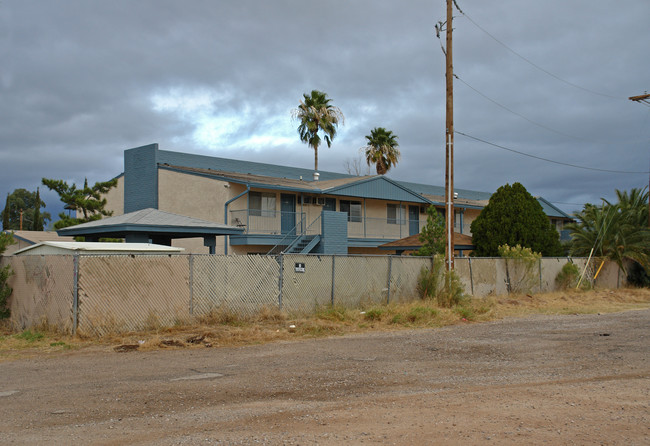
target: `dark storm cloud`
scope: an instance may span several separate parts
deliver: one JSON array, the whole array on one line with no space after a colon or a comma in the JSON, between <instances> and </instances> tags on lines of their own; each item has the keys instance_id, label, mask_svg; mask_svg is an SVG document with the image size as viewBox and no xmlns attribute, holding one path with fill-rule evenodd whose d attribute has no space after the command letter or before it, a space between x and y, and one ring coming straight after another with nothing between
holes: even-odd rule
<instances>
[{"instance_id":1,"label":"dark storm cloud","mask_svg":"<svg viewBox=\"0 0 650 446\"><path fill-rule=\"evenodd\" d=\"M395 179L444 184L444 58L433 26L445 16L444 1L266 1L74 0L3 0L0 5L0 193L22 187L35 190L43 176L79 182L105 180L121 173L123 149L157 141L163 149L278 163L290 158L292 166L312 166L314 153L299 141L289 114L304 93L316 88L327 92L344 113L347 120L331 148L320 151L321 169L343 171L345 159L357 158L365 136L375 125L389 128L399 136L403 160L389 175ZM616 170L648 170L649 109L626 98L647 90L650 2L627 2L624 8L607 0L546 1L542 2L458 0L468 16L504 44L563 81L539 70L505 48L457 12L454 27L455 111L456 129L477 138L538 156L577 165ZM490 192L506 182L521 181L532 193L556 202L579 203L613 197L615 190L647 185L647 175L627 175L584 170L538 161L456 134L456 187ZM562 205L569 212L580 206Z\"/></svg>"}]
</instances>

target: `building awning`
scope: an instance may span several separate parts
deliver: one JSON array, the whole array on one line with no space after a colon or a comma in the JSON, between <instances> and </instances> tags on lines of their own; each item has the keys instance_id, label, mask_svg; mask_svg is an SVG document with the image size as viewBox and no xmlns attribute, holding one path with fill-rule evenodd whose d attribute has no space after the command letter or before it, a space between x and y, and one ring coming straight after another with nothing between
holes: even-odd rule
<instances>
[{"instance_id":1,"label":"building awning","mask_svg":"<svg viewBox=\"0 0 650 446\"><path fill-rule=\"evenodd\" d=\"M379 246L379 249L393 251L400 253L406 251L415 251L420 249L423 244L419 238L421 234L416 234L404 238L383 244ZM454 233L454 249L459 251L468 250L473 250L474 248L472 240L472 237L466 234Z\"/></svg>"},{"instance_id":2,"label":"building awning","mask_svg":"<svg viewBox=\"0 0 650 446\"><path fill-rule=\"evenodd\" d=\"M220 236L241 234L245 229L237 227L166 212L151 208L147 208L118 216L105 218L61 229L56 232L63 236L83 236L88 241L96 241L100 238L124 238L127 243L152 243L171 246L171 239L191 238L200 237L204 238L204 245L210 247L210 253L214 253L216 242L215 237Z\"/></svg>"}]
</instances>

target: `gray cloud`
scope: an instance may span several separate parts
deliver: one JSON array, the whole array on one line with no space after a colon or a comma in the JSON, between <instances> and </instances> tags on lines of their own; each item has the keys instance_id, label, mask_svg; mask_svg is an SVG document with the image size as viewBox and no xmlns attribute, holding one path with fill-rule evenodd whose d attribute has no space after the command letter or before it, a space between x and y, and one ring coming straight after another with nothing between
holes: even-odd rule
<instances>
[{"instance_id":1,"label":"gray cloud","mask_svg":"<svg viewBox=\"0 0 650 446\"><path fill-rule=\"evenodd\" d=\"M299 141L289 113L304 93L316 88L327 92L346 115L346 123L331 148L320 152L321 169L343 171L345 160L357 156L371 127L384 126L398 134L403 160L388 176L398 179L444 185L444 59L433 25L445 16L444 1L329 0L324 2L243 0L231 1L114 0L110 2L71 0L4 0L0 6L0 192L22 187L35 190L42 176L80 182L106 180L122 172L122 150L157 141L163 149L311 167L313 152ZM457 12L454 24L454 73L484 95L528 119L512 114L480 95L460 81L455 82L455 128L477 138L537 156L594 168L631 171L648 170L650 109L626 99L647 89L650 2L628 2L624 8L607 0L546 1L540 2L459 0L459 4L469 17L507 46L554 75L582 88L569 85L529 65ZM614 190L645 186L649 176L580 170L532 159L456 135L455 174L457 188L492 191L506 182L521 181L532 193L556 202L579 203L614 197ZM51 213L57 200L46 194ZM580 206L560 205L569 212Z\"/></svg>"}]
</instances>

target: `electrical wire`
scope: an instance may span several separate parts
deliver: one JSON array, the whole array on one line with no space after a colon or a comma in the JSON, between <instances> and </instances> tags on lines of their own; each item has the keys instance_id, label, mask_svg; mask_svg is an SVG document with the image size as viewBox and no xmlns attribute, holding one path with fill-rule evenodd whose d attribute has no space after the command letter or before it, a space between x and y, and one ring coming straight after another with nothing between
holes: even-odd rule
<instances>
[{"instance_id":1,"label":"electrical wire","mask_svg":"<svg viewBox=\"0 0 650 446\"><path fill-rule=\"evenodd\" d=\"M557 130L535 121L511 109L486 95L465 81L456 74L453 74L455 78L469 88L479 95L501 108L525 120L530 123L553 133L577 140L592 143L602 143L605 141L599 140L601 141L592 140L573 135ZM633 144L650 141L646 139L640 140L621 141L619 140L615 141L616 144Z\"/></svg>"},{"instance_id":2,"label":"electrical wire","mask_svg":"<svg viewBox=\"0 0 650 446\"><path fill-rule=\"evenodd\" d=\"M566 80L556 75L533 62L515 51L486 30L477 23L469 16L464 12L459 10L462 15L466 18L479 29L482 31L495 41L512 53L523 60L539 70L561 82L573 87L595 95L621 100L628 100L624 98L594 91L581 86Z\"/></svg>"},{"instance_id":3,"label":"electrical wire","mask_svg":"<svg viewBox=\"0 0 650 446\"><path fill-rule=\"evenodd\" d=\"M582 166L569 163L566 163L541 157L523 152L490 142L464 133L456 130L455 129L454 133L464 136L479 142L524 156L560 165L586 170L622 174L648 174L648 171L625 171L604 169Z\"/></svg>"},{"instance_id":4,"label":"electrical wire","mask_svg":"<svg viewBox=\"0 0 650 446\"><path fill-rule=\"evenodd\" d=\"M478 90L459 77L458 75L454 74L455 78L481 96L494 104L515 115L527 121L532 124L557 134L575 139L582 140L582 138L577 137L554 129L534 121L519 113L501 104L495 100L489 97Z\"/></svg>"}]
</instances>

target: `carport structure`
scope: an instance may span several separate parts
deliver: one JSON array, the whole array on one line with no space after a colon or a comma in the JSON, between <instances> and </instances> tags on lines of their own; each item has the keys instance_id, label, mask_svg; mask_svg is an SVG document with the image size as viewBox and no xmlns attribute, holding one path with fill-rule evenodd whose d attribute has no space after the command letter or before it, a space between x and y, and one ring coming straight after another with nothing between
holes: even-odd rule
<instances>
[{"instance_id":1,"label":"carport structure","mask_svg":"<svg viewBox=\"0 0 650 446\"><path fill-rule=\"evenodd\" d=\"M215 254L216 236L237 235L243 232L244 228L227 225L166 212L151 208L148 208L118 216L106 218L61 229L56 232L62 236L83 236L88 241L97 241L101 238L123 238L128 243L151 243L170 246L173 239L192 238L204 238L204 246L209 247L209 254Z\"/></svg>"}]
</instances>

